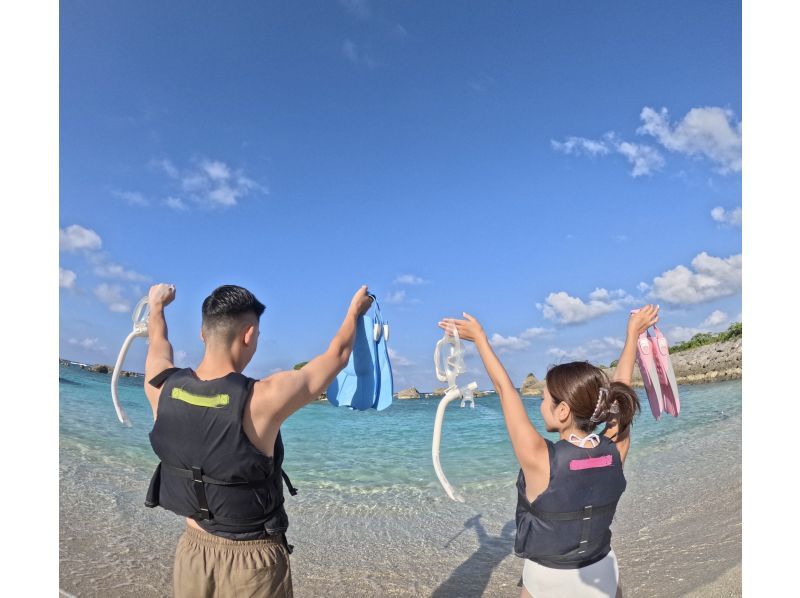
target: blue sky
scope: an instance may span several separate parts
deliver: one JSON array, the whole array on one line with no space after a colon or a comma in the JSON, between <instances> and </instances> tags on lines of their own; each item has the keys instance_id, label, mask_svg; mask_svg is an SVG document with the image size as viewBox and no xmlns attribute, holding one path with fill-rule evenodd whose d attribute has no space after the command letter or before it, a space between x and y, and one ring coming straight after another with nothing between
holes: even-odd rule
<instances>
[{"instance_id":1,"label":"blue sky","mask_svg":"<svg viewBox=\"0 0 800 598\"><path fill-rule=\"evenodd\" d=\"M628 308L651 301L662 305L662 328L674 342L701 330L718 331L741 317L741 6L728 2L482 3L341 2L301 3L87 2L61 3L60 58L60 355L77 360L111 363L130 328L130 310L152 282L175 282L179 296L167 315L179 365L196 365L203 351L199 338L201 301L217 284L246 285L266 304L260 348L247 373L257 377L306 359L325 348L357 286L366 283L376 293L391 324L396 386L437 387L431 360L439 318L469 312L480 318L516 383L530 370L542 377L549 364L577 358L609 363L620 349ZM144 342L129 353L128 369L143 369ZM471 378L489 384L471 355Z\"/></svg>"}]
</instances>

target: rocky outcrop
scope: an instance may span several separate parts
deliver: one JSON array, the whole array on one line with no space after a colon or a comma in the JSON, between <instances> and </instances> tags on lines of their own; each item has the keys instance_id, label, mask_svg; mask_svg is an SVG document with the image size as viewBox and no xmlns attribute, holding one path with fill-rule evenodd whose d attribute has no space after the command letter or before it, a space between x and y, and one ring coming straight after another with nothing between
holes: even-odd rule
<instances>
[{"instance_id":1,"label":"rocky outcrop","mask_svg":"<svg viewBox=\"0 0 800 598\"><path fill-rule=\"evenodd\" d=\"M420 399L420 394L416 388L412 387L411 388L405 389L400 391L394 395L394 398L399 400L406 399Z\"/></svg>"},{"instance_id":2,"label":"rocky outcrop","mask_svg":"<svg viewBox=\"0 0 800 598\"><path fill-rule=\"evenodd\" d=\"M670 355L677 382L681 384L696 384L736 379L740 379L742 375L742 338L705 345ZM632 382L634 386L643 386L638 366L634 366L634 370ZM603 368L609 376L613 376L614 368Z\"/></svg>"},{"instance_id":3,"label":"rocky outcrop","mask_svg":"<svg viewBox=\"0 0 800 598\"><path fill-rule=\"evenodd\" d=\"M521 396L541 396L544 388L544 382L537 379L533 373L528 373L520 388L520 392Z\"/></svg>"},{"instance_id":4,"label":"rocky outcrop","mask_svg":"<svg viewBox=\"0 0 800 598\"><path fill-rule=\"evenodd\" d=\"M82 369L95 373L106 374L113 374L113 366L102 364L94 364L92 365L82 364L75 362L70 362L61 365L77 365ZM121 370L119 375L122 377L143 377L144 374L136 372Z\"/></svg>"}]
</instances>

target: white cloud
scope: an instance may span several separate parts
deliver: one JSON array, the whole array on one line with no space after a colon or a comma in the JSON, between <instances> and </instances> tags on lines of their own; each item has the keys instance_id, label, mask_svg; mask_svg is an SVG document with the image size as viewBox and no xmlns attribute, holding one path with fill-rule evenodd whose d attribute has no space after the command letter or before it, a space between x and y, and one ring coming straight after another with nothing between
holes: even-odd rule
<instances>
[{"instance_id":1,"label":"white cloud","mask_svg":"<svg viewBox=\"0 0 800 598\"><path fill-rule=\"evenodd\" d=\"M729 321L726 313L720 310L714 310L698 327L691 327L677 326L669 328L665 333L669 341L673 343L681 342L687 340L700 333L706 333L720 331L728 325ZM740 317L735 321L741 321Z\"/></svg>"},{"instance_id":2,"label":"white cloud","mask_svg":"<svg viewBox=\"0 0 800 598\"><path fill-rule=\"evenodd\" d=\"M176 350L174 353L174 362L175 366L180 367L187 367L189 364L187 358L187 352L182 350Z\"/></svg>"},{"instance_id":3,"label":"white cloud","mask_svg":"<svg viewBox=\"0 0 800 598\"><path fill-rule=\"evenodd\" d=\"M674 125L669 122L669 115L664 107L659 113L649 107L644 107L640 114L642 125L636 129L638 134L651 136L668 151L695 157L704 156L718 165L720 173L741 172L741 151L742 145L741 122L737 122L732 111L716 107L692 108L681 121ZM664 166L665 160L657 148L620 139L614 132L608 132L599 140L573 136L568 137L562 142L551 140L552 149L568 155L604 156L614 153L624 156L632 166L631 176L635 177L652 174Z\"/></svg>"},{"instance_id":4,"label":"white cloud","mask_svg":"<svg viewBox=\"0 0 800 598\"><path fill-rule=\"evenodd\" d=\"M176 211L184 211L188 210L188 206L179 198L170 196L164 200L164 204L168 207Z\"/></svg>"},{"instance_id":5,"label":"white cloud","mask_svg":"<svg viewBox=\"0 0 800 598\"><path fill-rule=\"evenodd\" d=\"M130 302L122 296L122 288L117 285L111 285L102 283L94 289L95 296L103 303L107 305L110 311L115 312L129 312L131 308Z\"/></svg>"},{"instance_id":6,"label":"white cloud","mask_svg":"<svg viewBox=\"0 0 800 598\"><path fill-rule=\"evenodd\" d=\"M189 199L197 205L205 207L229 207L237 205L240 199L254 193L267 194L268 190L243 174L243 170L234 170L222 161L216 160L203 160L192 168L182 171L177 168L167 159L151 161L153 165L179 184L181 191L185 193ZM176 197L168 197L164 203L169 207L176 210L183 210L188 208L185 201Z\"/></svg>"},{"instance_id":7,"label":"white cloud","mask_svg":"<svg viewBox=\"0 0 800 598\"><path fill-rule=\"evenodd\" d=\"M342 53L347 60L356 65L363 65L370 69L374 68L378 65L377 61L370 56L365 50L359 48L356 43L349 39L345 39L341 48Z\"/></svg>"},{"instance_id":8,"label":"white cloud","mask_svg":"<svg viewBox=\"0 0 800 598\"><path fill-rule=\"evenodd\" d=\"M225 181L229 179L231 175L229 167L225 164L219 161L204 161L201 165L201 167L209 178L214 181Z\"/></svg>"},{"instance_id":9,"label":"white cloud","mask_svg":"<svg viewBox=\"0 0 800 598\"><path fill-rule=\"evenodd\" d=\"M618 357L621 350L624 345L624 341L616 337L607 336L602 338L590 340L572 349L564 349L556 347L552 347L547 350L547 354L559 361L570 360L589 361L595 363L601 363L605 364L609 363Z\"/></svg>"},{"instance_id":10,"label":"white cloud","mask_svg":"<svg viewBox=\"0 0 800 598\"><path fill-rule=\"evenodd\" d=\"M505 337L495 332L490 339L491 344L500 354L523 350L530 346L530 342L521 338L515 337L513 336Z\"/></svg>"},{"instance_id":11,"label":"white cloud","mask_svg":"<svg viewBox=\"0 0 800 598\"><path fill-rule=\"evenodd\" d=\"M564 142L550 141L554 150L570 155L604 156L613 152L624 156L633 167L631 174L634 177L651 174L662 167L664 163L662 156L655 148L618 139L614 132L605 133L603 140L594 140L581 137L568 137Z\"/></svg>"},{"instance_id":12,"label":"white cloud","mask_svg":"<svg viewBox=\"0 0 800 598\"><path fill-rule=\"evenodd\" d=\"M405 301L406 295L406 290L399 290L394 292L391 292L385 297L384 302L388 304L399 304Z\"/></svg>"},{"instance_id":13,"label":"white cloud","mask_svg":"<svg viewBox=\"0 0 800 598\"><path fill-rule=\"evenodd\" d=\"M131 205L138 206L147 206L150 202L142 193L130 191L112 190L111 192L114 196L124 200Z\"/></svg>"},{"instance_id":14,"label":"white cloud","mask_svg":"<svg viewBox=\"0 0 800 598\"><path fill-rule=\"evenodd\" d=\"M742 223L742 207L737 207L727 212L722 206L717 206L711 210L711 216L714 221L727 225L741 227Z\"/></svg>"},{"instance_id":15,"label":"white cloud","mask_svg":"<svg viewBox=\"0 0 800 598\"><path fill-rule=\"evenodd\" d=\"M391 348L388 348L388 355L393 367L395 366L400 367L407 367L412 366L415 364L405 357L401 355Z\"/></svg>"},{"instance_id":16,"label":"white cloud","mask_svg":"<svg viewBox=\"0 0 800 598\"><path fill-rule=\"evenodd\" d=\"M171 178L179 178L180 174L179 171L170 160L166 159L155 160L155 159L151 161L151 165L161 170Z\"/></svg>"},{"instance_id":17,"label":"white cloud","mask_svg":"<svg viewBox=\"0 0 800 598\"><path fill-rule=\"evenodd\" d=\"M131 281L147 281L149 277L134 271L125 269L123 266L106 260L106 256L98 256L91 260L95 262L94 274L104 278L113 278Z\"/></svg>"},{"instance_id":18,"label":"white cloud","mask_svg":"<svg viewBox=\"0 0 800 598\"><path fill-rule=\"evenodd\" d=\"M396 284L417 285L424 284L428 282L422 278L411 274L404 274L398 276L394 281L395 285Z\"/></svg>"},{"instance_id":19,"label":"white cloud","mask_svg":"<svg viewBox=\"0 0 800 598\"><path fill-rule=\"evenodd\" d=\"M69 289L74 288L75 283L77 276L75 272L59 267L59 287Z\"/></svg>"},{"instance_id":20,"label":"white cloud","mask_svg":"<svg viewBox=\"0 0 800 598\"><path fill-rule=\"evenodd\" d=\"M701 324L701 326L708 327L715 327L725 323L728 321L728 314L720 310L714 310Z\"/></svg>"},{"instance_id":21,"label":"white cloud","mask_svg":"<svg viewBox=\"0 0 800 598\"><path fill-rule=\"evenodd\" d=\"M611 152L606 142L579 137L572 136L567 138L564 142L558 142L551 139L551 145L553 149L568 155L588 155L593 156L602 155L606 155Z\"/></svg>"},{"instance_id":22,"label":"white cloud","mask_svg":"<svg viewBox=\"0 0 800 598\"><path fill-rule=\"evenodd\" d=\"M665 272L654 279L650 296L656 299L660 299L676 304L695 304L739 293L742 285L742 255L740 254L724 258L710 256L704 251L692 260L691 265L694 270L681 265Z\"/></svg>"},{"instance_id":23,"label":"white cloud","mask_svg":"<svg viewBox=\"0 0 800 598\"><path fill-rule=\"evenodd\" d=\"M649 107L644 107L640 115L643 124L637 129L638 133L652 136L668 150L690 156L704 156L719 165L720 172L740 172L742 167L741 161L742 139L741 122L737 122L733 112L719 107L709 107L693 108L675 125L670 124L668 111L663 107L659 113Z\"/></svg>"},{"instance_id":24,"label":"white cloud","mask_svg":"<svg viewBox=\"0 0 800 598\"><path fill-rule=\"evenodd\" d=\"M525 330L519 335L521 339L531 340L536 338L540 338L552 336L555 330L541 327L533 327Z\"/></svg>"},{"instance_id":25,"label":"white cloud","mask_svg":"<svg viewBox=\"0 0 800 598\"><path fill-rule=\"evenodd\" d=\"M371 8L369 0L339 0L339 3L351 14L357 18L363 20L369 19L371 15Z\"/></svg>"},{"instance_id":26,"label":"white cloud","mask_svg":"<svg viewBox=\"0 0 800 598\"><path fill-rule=\"evenodd\" d=\"M102 245L102 241L99 235L95 231L83 227L79 225L72 225L64 229L59 229L59 247L61 251L65 251L72 252L80 250L90 251L99 249Z\"/></svg>"},{"instance_id":27,"label":"white cloud","mask_svg":"<svg viewBox=\"0 0 800 598\"><path fill-rule=\"evenodd\" d=\"M651 288L650 285L642 281L637 285L637 289L642 293L646 292Z\"/></svg>"},{"instance_id":28,"label":"white cloud","mask_svg":"<svg viewBox=\"0 0 800 598\"><path fill-rule=\"evenodd\" d=\"M664 159L656 149L649 146L622 141L616 144L617 151L625 157L633 167L631 174L634 178L643 175L650 175L655 171L660 169L664 164Z\"/></svg>"},{"instance_id":29,"label":"white cloud","mask_svg":"<svg viewBox=\"0 0 800 598\"><path fill-rule=\"evenodd\" d=\"M103 351L107 350L106 347L100 345L100 342L98 338L86 338L79 340L74 338L70 338L68 342L71 345L78 346L86 350L95 351Z\"/></svg>"},{"instance_id":30,"label":"white cloud","mask_svg":"<svg viewBox=\"0 0 800 598\"><path fill-rule=\"evenodd\" d=\"M622 290L609 291L602 288L598 288L589 294L589 300L585 302L581 298L569 296L566 292L550 293L546 299L544 305L538 303L536 307L541 309L545 318L564 324L575 324L584 322L618 310L625 304L633 302L633 298Z\"/></svg>"}]
</instances>

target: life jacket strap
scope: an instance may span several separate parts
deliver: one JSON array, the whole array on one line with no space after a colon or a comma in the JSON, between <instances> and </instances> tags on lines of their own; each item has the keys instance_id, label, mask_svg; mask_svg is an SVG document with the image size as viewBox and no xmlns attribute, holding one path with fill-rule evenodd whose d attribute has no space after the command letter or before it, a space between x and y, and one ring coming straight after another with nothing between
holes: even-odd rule
<instances>
[{"instance_id":1,"label":"life jacket strap","mask_svg":"<svg viewBox=\"0 0 800 598\"><path fill-rule=\"evenodd\" d=\"M193 466L191 470L193 481L193 485L200 508L198 512L193 515L193 518L198 519L212 519L212 516L209 510L205 491L205 487L201 468Z\"/></svg>"},{"instance_id":2,"label":"life jacket strap","mask_svg":"<svg viewBox=\"0 0 800 598\"><path fill-rule=\"evenodd\" d=\"M600 506L592 506L590 505L579 511L565 512L552 512L542 511L531 505L531 513L540 519L554 521L569 521L590 519L596 515L601 515L612 512L616 509L617 503Z\"/></svg>"},{"instance_id":3,"label":"life jacket strap","mask_svg":"<svg viewBox=\"0 0 800 598\"><path fill-rule=\"evenodd\" d=\"M291 496L295 496L298 492L296 488L292 484L288 476L285 471L281 468L281 474L284 481Z\"/></svg>"},{"instance_id":4,"label":"life jacket strap","mask_svg":"<svg viewBox=\"0 0 800 598\"><path fill-rule=\"evenodd\" d=\"M156 388L160 388L169 376L181 369L176 367L166 369L152 378L148 383L152 386Z\"/></svg>"},{"instance_id":5,"label":"life jacket strap","mask_svg":"<svg viewBox=\"0 0 800 598\"><path fill-rule=\"evenodd\" d=\"M247 486L256 487L267 484L267 478L254 481L226 481L217 479L201 473L200 478L202 482L209 484L224 486ZM199 468L185 469L173 466L167 463L161 462L162 468L175 475L187 479L191 479L197 481L194 470Z\"/></svg>"},{"instance_id":6,"label":"life jacket strap","mask_svg":"<svg viewBox=\"0 0 800 598\"><path fill-rule=\"evenodd\" d=\"M590 538L591 532L591 521L593 512L593 508L590 504L589 506L584 507L584 515L582 519L581 534L578 550L578 554L586 553L586 548Z\"/></svg>"}]
</instances>

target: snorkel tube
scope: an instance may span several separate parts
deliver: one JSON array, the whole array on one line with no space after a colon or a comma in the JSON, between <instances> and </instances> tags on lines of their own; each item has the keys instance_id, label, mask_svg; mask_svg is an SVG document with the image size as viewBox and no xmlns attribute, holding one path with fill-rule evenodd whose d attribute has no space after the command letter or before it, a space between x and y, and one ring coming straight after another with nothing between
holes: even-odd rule
<instances>
[{"instance_id":1,"label":"snorkel tube","mask_svg":"<svg viewBox=\"0 0 800 598\"><path fill-rule=\"evenodd\" d=\"M122 346L119 354L112 374L111 385L111 391L112 399L117 416L120 422L127 427L131 427L131 423L127 415L119 402L118 391L118 381L124 360L130 346L134 338L139 337L146 337L148 333L147 326L147 320L149 313L148 297L144 296L137 304L133 311L132 317L133 325L133 330L126 338Z\"/></svg>"},{"instance_id":2,"label":"snorkel tube","mask_svg":"<svg viewBox=\"0 0 800 598\"><path fill-rule=\"evenodd\" d=\"M477 383L473 382L462 388L458 387L456 381L458 375L464 373L466 369L463 358L463 351L457 331L454 327L452 333L446 332L442 339L437 342L434 353L434 360L437 378L441 381L449 383L444 397L440 400L437 410L434 428L432 448L432 456L434 468L438 478L445 491L452 500L459 502L465 502L463 498L455 492L445 476L440 463L440 452L441 432L445 410L448 404L454 400L461 399L461 408L468 402L474 408L473 392L477 387ZM442 346L447 345L448 354L444 355L444 364L442 368Z\"/></svg>"}]
</instances>

